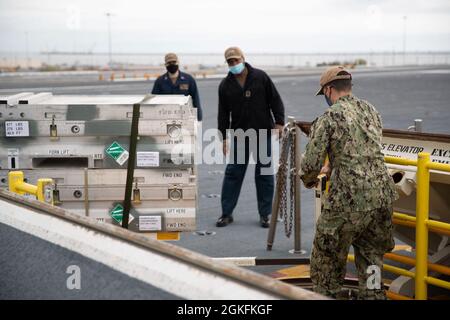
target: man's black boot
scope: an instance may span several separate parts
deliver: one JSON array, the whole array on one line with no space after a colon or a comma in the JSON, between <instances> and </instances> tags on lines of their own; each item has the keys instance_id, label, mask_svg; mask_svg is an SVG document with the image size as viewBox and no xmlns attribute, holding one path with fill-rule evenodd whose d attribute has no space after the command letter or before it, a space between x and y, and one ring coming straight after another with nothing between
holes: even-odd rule
<instances>
[{"instance_id":1,"label":"man's black boot","mask_svg":"<svg viewBox=\"0 0 450 320\"><path fill-rule=\"evenodd\" d=\"M228 224L233 222L233 218L230 214L229 216L222 216L218 219L216 223L216 227L224 227L228 225Z\"/></svg>"},{"instance_id":2,"label":"man's black boot","mask_svg":"<svg viewBox=\"0 0 450 320\"><path fill-rule=\"evenodd\" d=\"M261 216L260 219L260 224L262 228L269 228L270 225L269 218L268 216Z\"/></svg>"}]
</instances>

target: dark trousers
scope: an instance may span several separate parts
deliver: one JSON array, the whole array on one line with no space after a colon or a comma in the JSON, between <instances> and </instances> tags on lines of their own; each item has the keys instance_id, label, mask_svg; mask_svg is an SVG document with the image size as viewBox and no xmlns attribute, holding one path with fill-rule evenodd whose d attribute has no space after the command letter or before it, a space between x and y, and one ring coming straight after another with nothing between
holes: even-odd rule
<instances>
[{"instance_id":1,"label":"dark trousers","mask_svg":"<svg viewBox=\"0 0 450 320\"><path fill-rule=\"evenodd\" d=\"M249 145L252 141L246 138L245 143L238 144L235 138L229 150L234 150L234 162L227 165L223 182L221 195L222 215L227 216L232 215L233 211L236 206L240 193L242 185L251 155L256 162L255 171L255 180L259 215L266 217L271 214L272 208L272 203L274 191L274 176L265 172L261 173L261 168L270 168L272 162L261 164L259 153L259 143L257 148L250 148ZM267 138L267 157L271 156L272 149L270 133ZM239 151L244 152L244 163L238 163L239 158L237 156ZM265 169L267 172L269 169Z\"/></svg>"}]
</instances>

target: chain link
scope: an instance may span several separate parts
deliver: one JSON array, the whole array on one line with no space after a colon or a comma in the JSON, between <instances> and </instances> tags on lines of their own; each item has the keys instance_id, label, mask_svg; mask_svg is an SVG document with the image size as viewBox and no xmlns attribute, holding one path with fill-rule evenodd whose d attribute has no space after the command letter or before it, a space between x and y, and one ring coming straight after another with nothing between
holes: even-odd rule
<instances>
[{"instance_id":1,"label":"chain link","mask_svg":"<svg viewBox=\"0 0 450 320\"><path fill-rule=\"evenodd\" d=\"M283 219L284 223L285 234L289 238L292 233L293 225L295 202L294 204L295 196L295 177L296 173L295 162L295 130L286 126L284 130L281 149L280 164L277 175L277 185L280 195L279 206L277 212L278 216ZM287 189L288 183L289 178L289 211L288 208L288 191Z\"/></svg>"}]
</instances>

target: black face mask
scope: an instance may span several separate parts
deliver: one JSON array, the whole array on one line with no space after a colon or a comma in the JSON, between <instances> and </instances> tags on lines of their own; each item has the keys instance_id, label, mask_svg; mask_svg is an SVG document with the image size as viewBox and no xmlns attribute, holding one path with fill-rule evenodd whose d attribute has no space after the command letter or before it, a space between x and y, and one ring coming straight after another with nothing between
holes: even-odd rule
<instances>
[{"instance_id":1,"label":"black face mask","mask_svg":"<svg viewBox=\"0 0 450 320\"><path fill-rule=\"evenodd\" d=\"M169 64L171 65L166 66L167 71L172 74L176 73L178 70L178 65L174 64Z\"/></svg>"}]
</instances>

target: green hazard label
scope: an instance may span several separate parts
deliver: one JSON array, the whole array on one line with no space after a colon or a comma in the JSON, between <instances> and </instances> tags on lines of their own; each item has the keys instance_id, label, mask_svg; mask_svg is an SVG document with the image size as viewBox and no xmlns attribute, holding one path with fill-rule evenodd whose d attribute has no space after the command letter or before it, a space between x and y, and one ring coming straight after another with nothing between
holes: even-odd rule
<instances>
[{"instance_id":1,"label":"green hazard label","mask_svg":"<svg viewBox=\"0 0 450 320\"><path fill-rule=\"evenodd\" d=\"M117 222L120 224L122 223L123 213L124 208L123 207L121 204L117 204L110 213L111 217Z\"/></svg>"},{"instance_id":2,"label":"green hazard label","mask_svg":"<svg viewBox=\"0 0 450 320\"><path fill-rule=\"evenodd\" d=\"M117 204L110 212L111 217L117 222L122 225L123 213L124 208L121 204ZM129 215L129 219L128 223L132 223L130 222L134 220L134 218L130 213Z\"/></svg>"},{"instance_id":3,"label":"green hazard label","mask_svg":"<svg viewBox=\"0 0 450 320\"><path fill-rule=\"evenodd\" d=\"M119 165L123 165L127 160L129 156L129 154L120 144L115 141L106 149L106 153L114 159Z\"/></svg>"}]
</instances>

